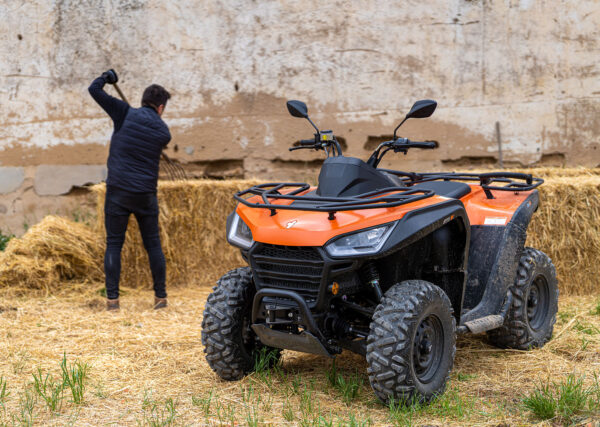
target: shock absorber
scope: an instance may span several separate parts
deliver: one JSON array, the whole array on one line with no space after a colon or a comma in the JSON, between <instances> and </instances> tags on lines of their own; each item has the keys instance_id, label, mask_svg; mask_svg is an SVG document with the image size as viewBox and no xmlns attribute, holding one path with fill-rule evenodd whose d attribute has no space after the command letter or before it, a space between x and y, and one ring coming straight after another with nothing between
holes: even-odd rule
<instances>
[{"instance_id":1,"label":"shock absorber","mask_svg":"<svg viewBox=\"0 0 600 427\"><path fill-rule=\"evenodd\" d=\"M378 303L382 300L383 294L381 290L380 285L379 273L375 265L371 260L362 267L361 272L362 279L372 288L375 294Z\"/></svg>"}]
</instances>

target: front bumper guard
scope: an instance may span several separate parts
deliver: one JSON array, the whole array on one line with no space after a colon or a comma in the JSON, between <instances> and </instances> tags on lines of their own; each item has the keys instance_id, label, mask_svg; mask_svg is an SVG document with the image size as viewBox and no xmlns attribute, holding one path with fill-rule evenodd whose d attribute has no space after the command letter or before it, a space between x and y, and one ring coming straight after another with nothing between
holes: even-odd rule
<instances>
[{"instance_id":1,"label":"front bumper guard","mask_svg":"<svg viewBox=\"0 0 600 427\"><path fill-rule=\"evenodd\" d=\"M279 348L315 354L330 357L334 357L324 344L326 341L313 316L306 302L302 296L295 292L287 290L266 288L258 291L254 297L252 313L252 328L262 343L269 346ZM265 323L257 323L260 310L261 302L266 297L283 298L294 301L297 305L303 320L305 324L303 325L305 330L298 334L291 333L272 329Z\"/></svg>"}]
</instances>

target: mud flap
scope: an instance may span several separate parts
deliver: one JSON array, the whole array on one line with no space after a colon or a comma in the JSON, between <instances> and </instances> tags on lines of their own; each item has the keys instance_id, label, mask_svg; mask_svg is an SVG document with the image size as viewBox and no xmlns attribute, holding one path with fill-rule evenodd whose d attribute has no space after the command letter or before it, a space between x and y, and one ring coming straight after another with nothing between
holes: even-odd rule
<instances>
[{"instance_id":1,"label":"mud flap","mask_svg":"<svg viewBox=\"0 0 600 427\"><path fill-rule=\"evenodd\" d=\"M332 358L334 357L313 334L305 330L299 334L295 334L274 330L268 327L264 324L253 324L252 328L262 343L268 346L325 356Z\"/></svg>"}]
</instances>

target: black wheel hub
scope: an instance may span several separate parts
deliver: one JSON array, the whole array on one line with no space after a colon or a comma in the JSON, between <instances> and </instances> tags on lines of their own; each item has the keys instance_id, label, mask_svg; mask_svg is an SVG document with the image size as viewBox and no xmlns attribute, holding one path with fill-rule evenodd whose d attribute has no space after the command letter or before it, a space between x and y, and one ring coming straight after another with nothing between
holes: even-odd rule
<instances>
[{"instance_id":1,"label":"black wheel hub","mask_svg":"<svg viewBox=\"0 0 600 427\"><path fill-rule=\"evenodd\" d=\"M547 319L550 300L549 289L548 284L544 276L540 275L534 279L529 288L527 298L527 317L529 325L533 330L539 330L545 323Z\"/></svg>"},{"instance_id":2,"label":"black wheel hub","mask_svg":"<svg viewBox=\"0 0 600 427\"><path fill-rule=\"evenodd\" d=\"M428 315L418 325L413 345L413 367L417 377L421 383L427 383L432 380L439 368L442 360L443 344L444 340L442 324L436 315Z\"/></svg>"}]
</instances>

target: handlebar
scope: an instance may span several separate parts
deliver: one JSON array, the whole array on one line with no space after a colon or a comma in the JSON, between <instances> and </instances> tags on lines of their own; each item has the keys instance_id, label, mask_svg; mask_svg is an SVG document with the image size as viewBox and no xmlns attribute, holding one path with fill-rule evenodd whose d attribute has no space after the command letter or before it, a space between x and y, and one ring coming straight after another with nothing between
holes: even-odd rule
<instances>
[{"instance_id":1,"label":"handlebar","mask_svg":"<svg viewBox=\"0 0 600 427\"><path fill-rule=\"evenodd\" d=\"M409 148L434 149L438 146L436 142L432 141L411 141L407 138L398 138L398 139L382 142L373 153L367 162L374 167L377 167L383 157L388 151L392 150L397 153L402 151L405 155ZM380 150L384 149L383 152Z\"/></svg>"},{"instance_id":2,"label":"handlebar","mask_svg":"<svg viewBox=\"0 0 600 427\"><path fill-rule=\"evenodd\" d=\"M315 139L313 138L314 139L309 139L301 140L299 141L299 145L303 146L310 145L314 145L315 143Z\"/></svg>"}]
</instances>

